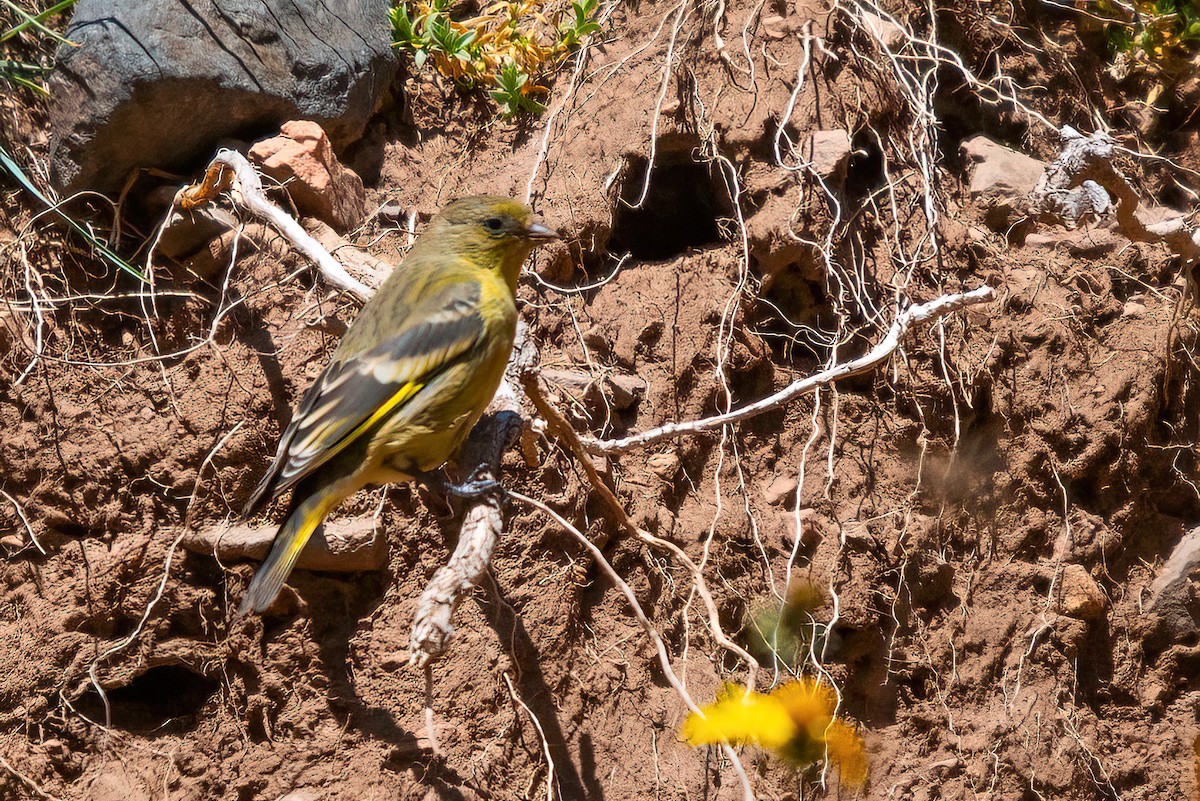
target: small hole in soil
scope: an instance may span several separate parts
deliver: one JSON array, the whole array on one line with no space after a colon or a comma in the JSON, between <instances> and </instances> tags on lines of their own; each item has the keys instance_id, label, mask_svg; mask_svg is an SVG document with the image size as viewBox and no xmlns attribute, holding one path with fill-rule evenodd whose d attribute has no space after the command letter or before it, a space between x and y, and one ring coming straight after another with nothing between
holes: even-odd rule
<instances>
[{"instance_id":1,"label":"small hole in soil","mask_svg":"<svg viewBox=\"0 0 1200 801\"><path fill-rule=\"evenodd\" d=\"M876 139L867 135L857 135L852 141L852 152L847 168L846 186L848 194L857 197L864 197L884 184L885 178L883 154Z\"/></svg>"},{"instance_id":2,"label":"small hole in soil","mask_svg":"<svg viewBox=\"0 0 1200 801\"><path fill-rule=\"evenodd\" d=\"M649 187L643 202L639 203L646 180L647 160L639 155L630 158L621 187L608 246L609 252L619 255L629 252L633 258L644 261L661 261L683 254L689 249L715 245L722 242L719 220L732 214L728 192L717 169L708 164L660 157L651 172Z\"/></svg>"},{"instance_id":3,"label":"small hole in soil","mask_svg":"<svg viewBox=\"0 0 1200 801\"><path fill-rule=\"evenodd\" d=\"M748 316L754 331L768 343L779 359L791 363L809 359L814 356L824 358L830 348L821 332L832 331L836 324L831 302L821 280L812 275L813 271L798 263L779 268L772 274L764 277L763 291Z\"/></svg>"},{"instance_id":4,"label":"small hole in soil","mask_svg":"<svg viewBox=\"0 0 1200 801\"><path fill-rule=\"evenodd\" d=\"M178 731L188 729L195 725L197 716L219 687L219 683L175 664L150 669L125 686L107 691L113 726L132 732L148 732L166 729ZM93 691L78 701L81 711L93 720L104 721L104 701Z\"/></svg>"},{"instance_id":5,"label":"small hole in soil","mask_svg":"<svg viewBox=\"0 0 1200 801\"><path fill-rule=\"evenodd\" d=\"M101 536L103 532L90 529L82 524L66 522L60 522L53 525L53 530L62 535L74 539L84 539Z\"/></svg>"}]
</instances>

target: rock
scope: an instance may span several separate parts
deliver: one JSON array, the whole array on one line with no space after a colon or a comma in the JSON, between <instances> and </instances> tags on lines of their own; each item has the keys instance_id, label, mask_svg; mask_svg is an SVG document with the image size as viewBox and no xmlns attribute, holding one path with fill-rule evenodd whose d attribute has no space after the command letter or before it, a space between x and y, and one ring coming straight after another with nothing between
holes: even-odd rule
<instances>
[{"instance_id":1,"label":"rock","mask_svg":"<svg viewBox=\"0 0 1200 801\"><path fill-rule=\"evenodd\" d=\"M238 230L230 230L211 240L194 253L182 260L182 264L187 271L202 279L209 279L231 266L231 260L239 235ZM248 236L243 236L240 253L244 255L249 250L255 249L255 240Z\"/></svg>"},{"instance_id":2,"label":"rock","mask_svg":"<svg viewBox=\"0 0 1200 801\"><path fill-rule=\"evenodd\" d=\"M337 230L344 231L358 227L367 215L366 193L362 180L350 169L342 165L333 152L332 146L322 127L312 121L288 121L281 126L280 135L257 142L249 149L249 160L259 166L265 174L283 184L300 212L324 221Z\"/></svg>"},{"instance_id":3,"label":"rock","mask_svg":"<svg viewBox=\"0 0 1200 801\"><path fill-rule=\"evenodd\" d=\"M288 793L279 797L277 801L324 801L325 797L318 791L312 788L302 788Z\"/></svg>"},{"instance_id":4,"label":"rock","mask_svg":"<svg viewBox=\"0 0 1200 801\"><path fill-rule=\"evenodd\" d=\"M1168 645L1194 640L1200 636L1200 604L1197 599L1200 576L1200 526L1186 533L1163 565L1150 588L1151 594L1149 602L1145 607L1149 632L1155 634Z\"/></svg>"},{"instance_id":5,"label":"rock","mask_svg":"<svg viewBox=\"0 0 1200 801\"><path fill-rule=\"evenodd\" d=\"M647 382L639 376L621 373L610 373L605 380L606 389L608 389L614 407L619 410L628 409L638 402L644 395L647 388Z\"/></svg>"},{"instance_id":6,"label":"rock","mask_svg":"<svg viewBox=\"0 0 1200 801\"><path fill-rule=\"evenodd\" d=\"M652 472L665 481L669 481L673 480L680 467L681 462L678 454L674 451L669 451L664 453L657 453L650 456L648 460L648 465Z\"/></svg>"},{"instance_id":7,"label":"rock","mask_svg":"<svg viewBox=\"0 0 1200 801\"><path fill-rule=\"evenodd\" d=\"M358 139L396 73L399 64L391 45L387 0L358 0L337 4L300 4L279 0L198 0L188 4L157 0L123 4L109 0L80 0L64 35L79 47L62 45L50 83L51 173L54 184L65 194L89 189L115 195L133 168L152 167L186 173L210 157L219 138L270 131L288 119L306 118L320 123L338 150Z\"/></svg>"},{"instance_id":8,"label":"rock","mask_svg":"<svg viewBox=\"0 0 1200 801\"><path fill-rule=\"evenodd\" d=\"M763 489L763 497L767 504L774 506L780 506L785 504L794 497L798 484L794 476L778 476L768 485Z\"/></svg>"},{"instance_id":9,"label":"rock","mask_svg":"<svg viewBox=\"0 0 1200 801\"><path fill-rule=\"evenodd\" d=\"M811 134L806 144L802 146L801 152L804 158L811 164L814 171L824 180L835 180L839 182L844 175L846 166L852 150L851 142L848 131L841 129L817 131Z\"/></svg>"},{"instance_id":10,"label":"rock","mask_svg":"<svg viewBox=\"0 0 1200 801\"><path fill-rule=\"evenodd\" d=\"M189 270L202 279L210 278L223 265L228 267L230 254L237 237L239 224L236 217L225 209L210 204L187 210L175 207L165 222L155 248L156 255L182 263Z\"/></svg>"},{"instance_id":11,"label":"rock","mask_svg":"<svg viewBox=\"0 0 1200 801\"><path fill-rule=\"evenodd\" d=\"M780 517L784 524L784 529L787 533L788 539L784 544L787 551L791 551L798 534L802 547L810 548L818 544L824 539L826 528L824 523L814 509L806 507L794 512L780 512Z\"/></svg>"},{"instance_id":12,"label":"rock","mask_svg":"<svg viewBox=\"0 0 1200 801\"><path fill-rule=\"evenodd\" d=\"M905 41L907 34L898 24L866 10L861 9L862 19L866 29L886 47L890 50L894 49Z\"/></svg>"},{"instance_id":13,"label":"rock","mask_svg":"<svg viewBox=\"0 0 1200 801\"><path fill-rule=\"evenodd\" d=\"M987 208L986 222L994 231L1005 231L1018 203L1036 187L1046 167L1043 162L1006 147L980 134L960 144L960 157L966 162L973 165L967 189L972 199Z\"/></svg>"},{"instance_id":14,"label":"rock","mask_svg":"<svg viewBox=\"0 0 1200 801\"><path fill-rule=\"evenodd\" d=\"M1046 166L1043 162L1004 146L985 136L979 135L960 143L960 157L974 165L967 190L974 199L991 194L1001 194L1012 197L1023 197L1035 188Z\"/></svg>"},{"instance_id":15,"label":"rock","mask_svg":"<svg viewBox=\"0 0 1200 801\"><path fill-rule=\"evenodd\" d=\"M387 546L385 537L376 528L374 520L369 517L344 521L328 522L310 540L301 552L295 565L296 569L336 572L354 572L380 570L387 566ZM183 546L192 552L217 556L221 561L265 558L279 526L273 525L256 527L238 525L234 526L214 526L190 532L182 540Z\"/></svg>"},{"instance_id":16,"label":"rock","mask_svg":"<svg viewBox=\"0 0 1200 801\"><path fill-rule=\"evenodd\" d=\"M575 370L551 369L544 369L541 374L546 381L567 391L571 396L592 406L592 411L600 410L606 400L615 410L622 411L631 407L641 399L647 387L647 383L638 376L625 373L613 372L606 374L599 383L587 373ZM599 386L603 387L605 397L600 397Z\"/></svg>"},{"instance_id":17,"label":"rock","mask_svg":"<svg viewBox=\"0 0 1200 801\"><path fill-rule=\"evenodd\" d=\"M210 205L206 205L188 210L176 208L165 223L155 249L157 253L169 258L181 260L208 244L209 241L237 228L238 222L233 214L222 208Z\"/></svg>"},{"instance_id":18,"label":"rock","mask_svg":"<svg viewBox=\"0 0 1200 801\"><path fill-rule=\"evenodd\" d=\"M787 19L778 15L768 15L761 18L761 24L763 32L771 39L782 39L794 33L793 27Z\"/></svg>"},{"instance_id":19,"label":"rock","mask_svg":"<svg viewBox=\"0 0 1200 801\"><path fill-rule=\"evenodd\" d=\"M1057 602L1057 609L1061 614L1081 620L1094 620L1103 616L1108 605L1107 597L1085 567L1077 564L1068 564L1063 567L1059 580L1059 594Z\"/></svg>"},{"instance_id":20,"label":"rock","mask_svg":"<svg viewBox=\"0 0 1200 801\"><path fill-rule=\"evenodd\" d=\"M865 523L857 520L851 520L842 525L839 535L843 543L852 548L859 550L870 550L876 546L876 540Z\"/></svg>"},{"instance_id":21,"label":"rock","mask_svg":"<svg viewBox=\"0 0 1200 801\"><path fill-rule=\"evenodd\" d=\"M1131 299L1124 304L1122 312L1122 317L1132 318L1137 319L1145 316L1147 312L1147 307L1142 303Z\"/></svg>"}]
</instances>

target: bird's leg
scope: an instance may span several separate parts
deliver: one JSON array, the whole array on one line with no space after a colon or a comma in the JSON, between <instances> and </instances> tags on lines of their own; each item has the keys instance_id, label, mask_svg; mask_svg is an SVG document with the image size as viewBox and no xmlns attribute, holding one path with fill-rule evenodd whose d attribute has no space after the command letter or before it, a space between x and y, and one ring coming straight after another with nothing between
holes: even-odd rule
<instances>
[{"instance_id":1,"label":"bird's leg","mask_svg":"<svg viewBox=\"0 0 1200 801\"><path fill-rule=\"evenodd\" d=\"M479 478L478 474L484 469L481 467L475 471L467 481L460 483L452 483L446 477L444 470L440 468L432 471L406 470L413 478L421 483L430 491L446 496L453 496L466 499L475 499L503 491L500 483L493 478Z\"/></svg>"}]
</instances>

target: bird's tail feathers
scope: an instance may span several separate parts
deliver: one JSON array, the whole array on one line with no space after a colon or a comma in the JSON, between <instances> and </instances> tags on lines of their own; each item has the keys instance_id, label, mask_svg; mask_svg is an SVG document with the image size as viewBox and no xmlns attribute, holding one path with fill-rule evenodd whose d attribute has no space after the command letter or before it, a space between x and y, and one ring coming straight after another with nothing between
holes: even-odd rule
<instances>
[{"instance_id":1,"label":"bird's tail feathers","mask_svg":"<svg viewBox=\"0 0 1200 801\"><path fill-rule=\"evenodd\" d=\"M297 559L310 537L339 499L335 496L318 493L306 499L294 508L286 521L275 536L270 552L251 582L239 610L240 615L251 611L261 612L271 605L294 566Z\"/></svg>"}]
</instances>

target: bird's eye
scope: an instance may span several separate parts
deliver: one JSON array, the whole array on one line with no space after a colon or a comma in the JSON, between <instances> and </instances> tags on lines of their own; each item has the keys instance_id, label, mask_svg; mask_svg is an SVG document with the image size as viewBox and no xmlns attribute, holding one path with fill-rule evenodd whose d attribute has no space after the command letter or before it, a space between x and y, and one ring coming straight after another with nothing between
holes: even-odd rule
<instances>
[{"instance_id":1,"label":"bird's eye","mask_svg":"<svg viewBox=\"0 0 1200 801\"><path fill-rule=\"evenodd\" d=\"M502 230L503 226L503 221L497 217L485 219L483 224L489 231L498 232Z\"/></svg>"}]
</instances>

